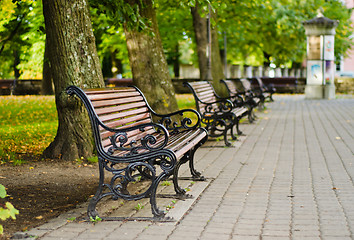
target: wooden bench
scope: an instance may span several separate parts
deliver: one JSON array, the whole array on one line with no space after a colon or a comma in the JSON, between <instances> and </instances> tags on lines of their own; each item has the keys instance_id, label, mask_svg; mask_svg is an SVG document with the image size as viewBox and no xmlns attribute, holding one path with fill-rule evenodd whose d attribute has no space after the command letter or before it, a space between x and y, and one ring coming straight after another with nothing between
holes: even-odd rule
<instances>
[{"instance_id":1,"label":"wooden bench","mask_svg":"<svg viewBox=\"0 0 354 240\"><path fill-rule=\"evenodd\" d=\"M246 106L249 110L248 118L251 123L257 118L253 110L260 104L260 99L254 96L254 94L250 91L245 92L238 89L235 82L231 80L225 80L223 79L219 81L224 84L228 92L229 96L233 102L235 106L242 106L242 105Z\"/></svg>"},{"instance_id":2,"label":"wooden bench","mask_svg":"<svg viewBox=\"0 0 354 240\"><path fill-rule=\"evenodd\" d=\"M306 79L295 77L261 77L262 82L267 86L271 86L275 89L277 93L281 92L288 93L296 93L301 92L304 87Z\"/></svg>"},{"instance_id":3,"label":"wooden bench","mask_svg":"<svg viewBox=\"0 0 354 240\"><path fill-rule=\"evenodd\" d=\"M245 93L249 94L254 100L257 104L259 110L263 110L264 108L265 97L264 96L261 91L256 89L252 89L252 87L251 82L247 79L239 79L239 81L241 84Z\"/></svg>"},{"instance_id":4,"label":"wooden bench","mask_svg":"<svg viewBox=\"0 0 354 240\"><path fill-rule=\"evenodd\" d=\"M254 87L256 89L261 92L261 93L266 101L267 98L270 101L274 101L273 97L272 96L276 91L275 87L271 84L267 85L264 84L261 78L255 78L254 81L252 79L251 83Z\"/></svg>"},{"instance_id":5,"label":"wooden bench","mask_svg":"<svg viewBox=\"0 0 354 240\"><path fill-rule=\"evenodd\" d=\"M234 133L234 128L236 125L237 134L241 135L242 133L239 129L239 123L240 119L247 115L248 111L247 107L243 106L234 106L231 100L219 97L215 92L211 84L207 81L199 81L195 82L185 82L184 85L188 87L193 94L196 103L196 107L202 118L202 123L206 124L206 130L207 128L210 137L217 137L224 136L224 141L226 146L232 146L228 139L227 135L229 131L233 140L238 139Z\"/></svg>"},{"instance_id":6,"label":"wooden bench","mask_svg":"<svg viewBox=\"0 0 354 240\"><path fill-rule=\"evenodd\" d=\"M0 94L2 95L6 95L10 94L11 95L13 94L16 83L16 79L12 80L4 79L2 80L0 80Z\"/></svg>"},{"instance_id":7,"label":"wooden bench","mask_svg":"<svg viewBox=\"0 0 354 240\"><path fill-rule=\"evenodd\" d=\"M66 89L69 95L77 95L85 105L91 122L99 163L99 184L96 194L90 201L87 212L89 217L99 216L96 207L97 203L106 196L111 196L115 201L119 198L129 200L138 200L149 196L153 217L162 219L165 213L158 209L156 201L156 191L160 181L173 175L174 190L178 196L185 196L185 190L178 185L178 171L181 165L188 162L191 174L194 178L203 179L200 173L195 170L193 159L195 151L208 139L207 131L200 127L201 120L200 116L195 110L187 109L164 115L157 114L151 109L141 91L135 87L108 88L102 89L89 89L83 90L75 86L71 86ZM138 178L149 182L149 186L143 193L129 193L129 184L136 182ZM105 183L105 171L112 174L111 180ZM185 117L186 113L193 115L195 120ZM151 117L158 119L155 123ZM174 117L178 118L175 122Z\"/></svg>"}]
</instances>

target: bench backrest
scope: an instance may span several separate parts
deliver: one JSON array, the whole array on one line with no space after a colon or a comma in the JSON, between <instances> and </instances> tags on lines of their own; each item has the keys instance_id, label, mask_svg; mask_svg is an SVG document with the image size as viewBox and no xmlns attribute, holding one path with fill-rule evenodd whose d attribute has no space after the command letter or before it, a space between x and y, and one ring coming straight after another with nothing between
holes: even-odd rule
<instances>
[{"instance_id":1,"label":"bench backrest","mask_svg":"<svg viewBox=\"0 0 354 240\"><path fill-rule=\"evenodd\" d=\"M195 98L196 103L197 111L202 114L205 112L206 103L210 103L218 101L217 100L214 89L211 84L207 81L198 81L196 82L191 82L185 83L190 89L192 92ZM218 107L216 103L211 105L213 109L217 109Z\"/></svg>"},{"instance_id":2,"label":"bench backrest","mask_svg":"<svg viewBox=\"0 0 354 240\"><path fill-rule=\"evenodd\" d=\"M250 81L247 79L240 79L240 83L241 82L243 87L245 91L245 92L250 91L251 91L252 87Z\"/></svg>"},{"instance_id":3,"label":"bench backrest","mask_svg":"<svg viewBox=\"0 0 354 240\"><path fill-rule=\"evenodd\" d=\"M255 84L257 85L258 83L258 87L263 91L267 88L263 82L261 78L257 77L256 80Z\"/></svg>"},{"instance_id":4,"label":"bench backrest","mask_svg":"<svg viewBox=\"0 0 354 240\"><path fill-rule=\"evenodd\" d=\"M238 93L238 91L234 81L230 80L221 80L222 83L224 83L228 91L230 96L232 96Z\"/></svg>"},{"instance_id":5,"label":"bench backrest","mask_svg":"<svg viewBox=\"0 0 354 240\"><path fill-rule=\"evenodd\" d=\"M85 95L89 99L93 112L89 112L91 121L96 122L92 128L97 128L95 134L100 136L95 136L96 144L100 145L106 153L111 146L112 148L112 143L110 137L115 134L106 128L117 129L124 129L147 123L151 123L152 119L150 109L142 93L137 89L133 87L121 87L123 88L101 89L92 89L84 90ZM138 141L148 134L152 134L156 132L153 127L149 127L141 131L138 129L127 132L126 139L130 139L125 144L123 139L121 143L117 143L117 145L124 143L123 146L127 145L133 141Z\"/></svg>"}]
</instances>

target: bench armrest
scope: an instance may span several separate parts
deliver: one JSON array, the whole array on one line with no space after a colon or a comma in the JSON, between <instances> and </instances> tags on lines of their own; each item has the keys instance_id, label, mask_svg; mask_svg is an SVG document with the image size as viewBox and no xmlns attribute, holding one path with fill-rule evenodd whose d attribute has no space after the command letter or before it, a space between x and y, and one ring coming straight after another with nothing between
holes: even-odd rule
<instances>
[{"instance_id":1,"label":"bench armrest","mask_svg":"<svg viewBox=\"0 0 354 240\"><path fill-rule=\"evenodd\" d=\"M178 132L183 130L187 130L194 129L198 127L200 127L201 120L201 116L200 115L196 110L192 109L183 109L167 114L159 114L155 112L152 113L159 118L158 123L159 123L163 125L170 131L174 132ZM175 117L174 120L171 118Z\"/></svg>"},{"instance_id":2,"label":"bench armrest","mask_svg":"<svg viewBox=\"0 0 354 240\"><path fill-rule=\"evenodd\" d=\"M205 104L205 106L204 108L206 113L226 112L230 112L234 107L234 104L228 99L222 99L212 102L207 102L199 101L204 104Z\"/></svg>"},{"instance_id":3,"label":"bench armrest","mask_svg":"<svg viewBox=\"0 0 354 240\"><path fill-rule=\"evenodd\" d=\"M225 101L227 100L232 101L234 107L239 107L244 105L244 99L240 94L236 93L231 93L233 94L228 97L217 97L221 100Z\"/></svg>"},{"instance_id":4,"label":"bench armrest","mask_svg":"<svg viewBox=\"0 0 354 240\"><path fill-rule=\"evenodd\" d=\"M103 124L99 124L108 131L114 133L109 138L111 142L112 146L108 150L109 153L112 153L116 151L127 151L126 156L131 155L137 155L139 150L143 150L154 151L162 149L167 145L169 134L167 130L163 125L156 123L145 123L132 127L120 129L112 129L107 127ZM142 133L151 128L154 128L156 132L159 136L160 141L158 141L155 135L151 134L146 134L139 139L128 139L129 132L138 130ZM163 141L161 141L162 137ZM138 144L138 140L140 140Z\"/></svg>"}]
</instances>

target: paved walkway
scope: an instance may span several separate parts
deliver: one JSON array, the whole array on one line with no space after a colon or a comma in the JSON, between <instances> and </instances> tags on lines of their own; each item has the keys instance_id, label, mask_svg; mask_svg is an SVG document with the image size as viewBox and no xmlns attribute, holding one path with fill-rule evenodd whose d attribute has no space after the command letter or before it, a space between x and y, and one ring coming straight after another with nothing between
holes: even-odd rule
<instances>
[{"instance_id":1,"label":"paved walkway","mask_svg":"<svg viewBox=\"0 0 354 240\"><path fill-rule=\"evenodd\" d=\"M106 221L94 223L67 220L85 211L85 206L62 216L41 227L31 230L27 234L36 235L45 240L58 239L123 239L186 240L192 239L211 240L237 240L324 239L336 239L341 240L354 239L354 126L354 99L320 100L305 100L303 95L276 95L275 102L267 104L267 111L258 114L259 120L253 124L243 123L240 127L246 135L231 148L220 147L222 142L210 142L198 151L196 157L196 168L202 170L207 182L183 182L196 198L183 201L172 202L174 206L168 214L177 221L167 223L144 221ZM149 204L142 211L133 210L137 202L128 202L118 211L113 211L109 214L141 214L145 211L151 215Z\"/></svg>"}]
</instances>

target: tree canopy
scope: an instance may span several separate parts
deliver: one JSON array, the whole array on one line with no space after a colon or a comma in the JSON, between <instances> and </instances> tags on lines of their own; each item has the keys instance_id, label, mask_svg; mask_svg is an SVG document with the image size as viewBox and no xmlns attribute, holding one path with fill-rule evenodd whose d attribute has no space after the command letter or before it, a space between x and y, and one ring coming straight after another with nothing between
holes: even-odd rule
<instances>
[{"instance_id":1,"label":"tree canopy","mask_svg":"<svg viewBox=\"0 0 354 240\"><path fill-rule=\"evenodd\" d=\"M352 9L347 9L340 0L327 1L323 0L254 0L244 1L228 0L224 1L188 0L169 1L165 0L154 0L154 6L156 11L163 47L172 73L173 65L177 62L197 64L194 36L190 7L198 2L203 10L207 13L207 6L210 2L213 11L217 13L220 46L222 47L222 34L226 33L228 50L227 58L229 63L234 64L259 65L273 63L279 66L299 65L304 59L306 51L306 38L302 22L314 18L317 13L318 9L322 8L325 16L340 21L336 31L335 53L337 61L346 56L347 51L353 44L351 37L353 30L353 26L350 20ZM41 78L45 41L44 21L41 1L25 0L1 0L0 19L0 58L2 63L0 67L0 78ZM126 4L125 0L90 0L91 10L91 16L98 52L105 77L114 77L121 73L123 77L132 77L130 70L128 56L122 22L128 23L128 27L140 31L147 29L149 22L140 15L139 5Z\"/></svg>"}]
</instances>

